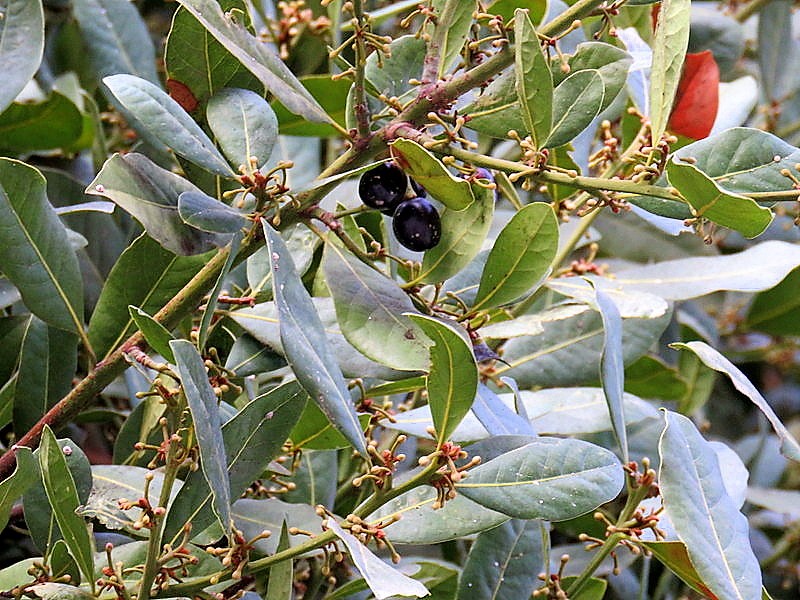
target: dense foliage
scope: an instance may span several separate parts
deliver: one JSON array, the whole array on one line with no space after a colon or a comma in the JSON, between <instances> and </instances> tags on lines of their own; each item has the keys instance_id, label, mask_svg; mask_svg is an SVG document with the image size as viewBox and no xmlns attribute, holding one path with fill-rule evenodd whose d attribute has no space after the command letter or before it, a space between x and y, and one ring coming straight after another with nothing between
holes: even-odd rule
<instances>
[{"instance_id":1,"label":"dense foliage","mask_svg":"<svg viewBox=\"0 0 800 600\"><path fill-rule=\"evenodd\" d=\"M0 0L0 425L3 429L0 463L0 592L13 598L322 598L551 599L791 598L798 597L798 443L790 430L800 401L797 383L800 184L800 107L792 1L712 2L633 0L292 0Z\"/></svg>"}]
</instances>

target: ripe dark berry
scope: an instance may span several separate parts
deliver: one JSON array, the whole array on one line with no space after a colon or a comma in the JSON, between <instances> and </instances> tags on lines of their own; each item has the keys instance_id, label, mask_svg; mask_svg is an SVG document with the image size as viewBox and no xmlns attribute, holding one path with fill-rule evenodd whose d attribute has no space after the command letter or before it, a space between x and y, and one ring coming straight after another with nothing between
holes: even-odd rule
<instances>
[{"instance_id":1,"label":"ripe dark berry","mask_svg":"<svg viewBox=\"0 0 800 600\"><path fill-rule=\"evenodd\" d=\"M435 207L426 199L417 197L405 201L399 204L393 216L393 230L399 243L413 251L424 251L435 247L441 239L441 222L439 214Z\"/></svg>"},{"instance_id":2,"label":"ripe dark berry","mask_svg":"<svg viewBox=\"0 0 800 600\"><path fill-rule=\"evenodd\" d=\"M407 189L408 179L404 172L398 167L392 163L384 163L364 173L359 181L359 195L363 203L368 207L380 210L385 213L391 215L403 199Z\"/></svg>"}]
</instances>

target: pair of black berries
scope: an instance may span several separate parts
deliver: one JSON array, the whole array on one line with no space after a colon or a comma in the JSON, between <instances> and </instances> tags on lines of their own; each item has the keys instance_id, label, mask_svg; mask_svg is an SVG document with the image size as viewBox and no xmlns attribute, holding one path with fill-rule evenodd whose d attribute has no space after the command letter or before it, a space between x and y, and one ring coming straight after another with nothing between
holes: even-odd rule
<instances>
[{"instance_id":1,"label":"pair of black berries","mask_svg":"<svg viewBox=\"0 0 800 600\"><path fill-rule=\"evenodd\" d=\"M392 217L393 230L396 238L400 244L412 251L424 251L435 247L441 239L441 220L438 212L431 202L427 200L425 190L412 179L410 181L415 197L405 199L409 184L409 179L401 169L392 163L385 163L364 173L359 181L359 196L364 204Z\"/></svg>"}]
</instances>

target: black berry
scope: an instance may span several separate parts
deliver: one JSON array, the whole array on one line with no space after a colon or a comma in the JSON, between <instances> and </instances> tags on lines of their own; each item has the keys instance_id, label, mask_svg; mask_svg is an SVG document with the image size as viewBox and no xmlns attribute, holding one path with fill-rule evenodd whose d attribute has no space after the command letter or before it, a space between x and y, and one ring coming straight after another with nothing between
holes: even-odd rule
<instances>
[{"instance_id":1,"label":"black berry","mask_svg":"<svg viewBox=\"0 0 800 600\"><path fill-rule=\"evenodd\" d=\"M364 173L359 181L359 196L365 205L391 215L404 198L408 183L408 178L400 168L391 163L385 163Z\"/></svg>"},{"instance_id":2,"label":"black berry","mask_svg":"<svg viewBox=\"0 0 800 600\"><path fill-rule=\"evenodd\" d=\"M423 251L433 248L439 243L441 236L441 221L437 210L429 201L424 198L417 197L404 201L397 206L393 217L393 229L398 242L412 251Z\"/></svg>"}]
</instances>

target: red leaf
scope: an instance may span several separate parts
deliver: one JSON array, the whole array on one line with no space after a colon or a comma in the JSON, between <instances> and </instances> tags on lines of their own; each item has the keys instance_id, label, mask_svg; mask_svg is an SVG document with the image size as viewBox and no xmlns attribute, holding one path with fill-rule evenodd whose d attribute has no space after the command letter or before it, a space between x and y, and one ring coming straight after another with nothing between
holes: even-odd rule
<instances>
[{"instance_id":1,"label":"red leaf","mask_svg":"<svg viewBox=\"0 0 800 600\"><path fill-rule=\"evenodd\" d=\"M198 105L198 101L188 86L180 81L172 79L166 79L166 86L170 96L185 110L190 113L196 109Z\"/></svg>"},{"instance_id":2,"label":"red leaf","mask_svg":"<svg viewBox=\"0 0 800 600\"><path fill-rule=\"evenodd\" d=\"M683 71L679 82L674 105L667 128L673 133L697 140L707 137L711 130L717 114L719 99L719 70L711 50L706 50L699 53L690 53L686 55Z\"/></svg>"}]
</instances>

